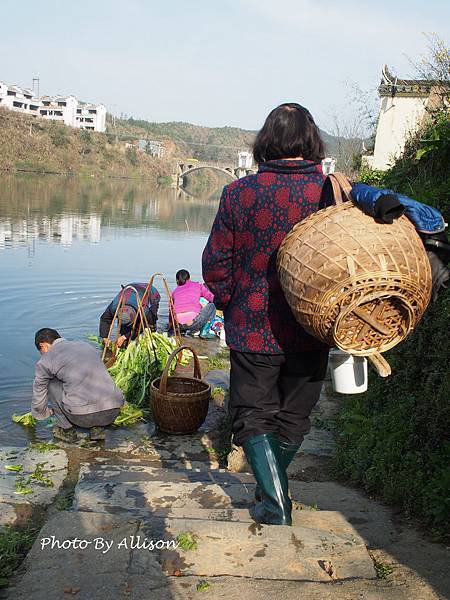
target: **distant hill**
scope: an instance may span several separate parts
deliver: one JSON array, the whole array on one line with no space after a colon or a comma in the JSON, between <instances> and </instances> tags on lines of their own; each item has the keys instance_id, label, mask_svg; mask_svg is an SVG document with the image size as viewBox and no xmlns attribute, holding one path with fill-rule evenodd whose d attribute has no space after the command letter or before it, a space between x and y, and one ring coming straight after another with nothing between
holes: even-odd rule
<instances>
[{"instance_id":1,"label":"distant hill","mask_svg":"<svg viewBox=\"0 0 450 600\"><path fill-rule=\"evenodd\" d=\"M0 171L16 171L88 175L97 175L117 177L144 177L154 182L169 181L173 169L169 161L153 158L144 152L139 152L133 147L127 147L125 143L116 141L115 137L106 134L76 129L54 121L50 121L23 114L0 107Z\"/></svg>"},{"instance_id":2,"label":"distant hill","mask_svg":"<svg viewBox=\"0 0 450 600\"><path fill-rule=\"evenodd\" d=\"M158 123L134 118L113 120L112 116L108 116L107 123L107 132L118 134L121 139L133 139L135 136L169 142L169 154L182 157L190 157L205 161L236 161L236 153L241 150L250 149L257 131L246 130L234 127L206 127L183 122L170 122ZM321 130L328 154L334 154L338 143L337 138Z\"/></svg>"}]
</instances>

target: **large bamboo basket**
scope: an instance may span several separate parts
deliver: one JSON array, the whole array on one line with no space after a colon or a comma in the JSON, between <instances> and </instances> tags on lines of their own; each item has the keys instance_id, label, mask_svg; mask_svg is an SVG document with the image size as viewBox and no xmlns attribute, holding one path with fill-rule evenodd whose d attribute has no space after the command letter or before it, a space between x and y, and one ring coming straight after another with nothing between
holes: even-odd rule
<instances>
[{"instance_id":1,"label":"large bamboo basket","mask_svg":"<svg viewBox=\"0 0 450 600\"><path fill-rule=\"evenodd\" d=\"M336 205L320 210L295 226L282 243L278 253L278 274L285 296L298 322L311 334L329 345L353 354L368 356L388 350L404 339L420 321L431 297L431 267L422 243L412 223L404 215L390 224L384 224L365 214L352 202L350 196L351 184L341 173L330 176L324 185L332 187Z\"/></svg>"}]
</instances>

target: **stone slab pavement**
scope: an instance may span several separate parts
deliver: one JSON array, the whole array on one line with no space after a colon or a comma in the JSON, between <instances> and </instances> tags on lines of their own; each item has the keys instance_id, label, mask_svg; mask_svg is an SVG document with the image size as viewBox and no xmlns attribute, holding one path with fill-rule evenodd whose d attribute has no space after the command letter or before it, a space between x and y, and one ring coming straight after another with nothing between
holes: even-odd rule
<instances>
[{"instance_id":1,"label":"stone slab pavement","mask_svg":"<svg viewBox=\"0 0 450 600\"><path fill-rule=\"evenodd\" d=\"M66 453L62 450L47 450L43 452L31 447L26 448L20 447L3 447L0 451L0 524L14 524L17 519L17 510L24 505L45 507L52 503L62 486L67 473L68 463ZM42 466L44 476L50 479L52 486L46 485L30 477L35 471L38 464ZM19 484L20 480L31 493L25 494L19 493ZM10 471L7 467L20 467L20 471Z\"/></svg>"},{"instance_id":2,"label":"stone slab pavement","mask_svg":"<svg viewBox=\"0 0 450 600\"><path fill-rule=\"evenodd\" d=\"M79 480L75 490L74 506L79 510L95 511L116 514L127 512L160 515L181 514L188 515L191 510L213 510L220 515L221 511L238 516L248 513L253 504L255 483L252 475L245 473L232 473L222 470L190 470L179 468L159 468L152 463L133 459L118 459L114 457L110 459L103 458L81 466ZM302 482L290 480L290 491L294 504L294 522L301 522L304 514L310 510L319 512L330 511L345 518L355 528L369 547L380 547L395 539L396 529L392 521L392 514L388 508L364 496L356 490L333 482Z\"/></svg>"},{"instance_id":3,"label":"stone slab pavement","mask_svg":"<svg viewBox=\"0 0 450 600\"><path fill-rule=\"evenodd\" d=\"M151 592L170 587L171 577L196 576L200 578L226 575L267 579L327 582L351 578L373 579L375 575L372 562L368 556L365 547L357 537L344 537L311 527L274 527L245 523L182 519L157 519L143 520L104 514L66 511L56 515L46 523L22 567L24 574L17 585L9 590L8 597L18 599L49 600L65 598L65 594L76 594L77 599L136 597L131 591L146 586L146 597L152 597ZM196 540L196 548L189 550L174 547L177 536L187 532ZM148 546L159 541L172 542L171 548L160 549ZM79 539L86 542L85 548L80 547ZM66 546L58 548L57 541Z\"/></svg>"}]
</instances>

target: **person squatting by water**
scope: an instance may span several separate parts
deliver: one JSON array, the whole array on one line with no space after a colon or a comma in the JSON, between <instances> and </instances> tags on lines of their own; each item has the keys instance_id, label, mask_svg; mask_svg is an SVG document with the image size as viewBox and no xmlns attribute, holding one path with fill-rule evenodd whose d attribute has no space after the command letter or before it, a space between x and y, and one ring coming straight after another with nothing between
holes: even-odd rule
<instances>
[{"instance_id":1,"label":"person squatting by water","mask_svg":"<svg viewBox=\"0 0 450 600\"><path fill-rule=\"evenodd\" d=\"M138 331L143 329L146 325L142 323L139 313L135 324L136 315L138 311L138 306L135 292L131 287L135 288L138 294L143 306L145 316L152 331L156 330L160 297L158 290L153 285L146 294L147 283L132 283L122 287L122 291L117 294L100 317L99 332L100 337L106 342L117 307L122 298L122 294L125 294L125 304L122 311L121 326L117 342L118 348L126 346L130 339L134 339ZM133 323L135 323L134 332L133 329Z\"/></svg>"},{"instance_id":2,"label":"person squatting by water","mask_svg":"<svg viewBox=\"0 0 450 600\"><path fill-rule=\"evenodd\" d=\"M319 202L324 179L321 164L324 153L324 145L317 126L308 110L296 103L285 103L272 110L256 138L253 151L259 172L237 180L224 188L215 220L203 254L203 278L214 295L216 307L224 310L226 339L229 346L231 363L229 408L235 444L242 446L257 483L253 518L260 523L292 525L292 506L288 491L287 467L293 459L310 427L310 413L319 399L328 360L328 348L304 331L295 319L281 289L276 270L276 258L280 244L294 225L319 209Z\"/></svg>"},{"instance_id":3,"label":"person squatting by water","mask_svg":"<svg viewBox=\"0 0 450 600\"><path fill-rule=\"evenodd\" d=\"M35 344L42 356L36 365L31 410L33 416L40 421L52 415L56 418L57 424L52 432L55 437L67 442L77 442L76 426L88 428L91 440L104 439L105 434L102 428L111 424L118 415L124 402L123 394L115 384L101 359L100 353L91 344L81 341L69 341L61 337L55 329L42 328L35 335Z\"/></svg>"},{"instance_id":4,"label":"person squatting by water","mask_svg":"<svg viewBox=\"0 0 450 600\"><path fill-rule=\"evenodd\" d=\"M200 337L205 338L216 338L215 334L209 334L210 324L216 313L216 308L214 304L214 296L206 286L201 283L190 280L190 273L185 269L181 269L176 274L177 288L172 292L172 296L176 317L182 333L192 334L200 332ZM202 308L201 299L204 298L207 302Z\"/></svg>"}]
</instances>

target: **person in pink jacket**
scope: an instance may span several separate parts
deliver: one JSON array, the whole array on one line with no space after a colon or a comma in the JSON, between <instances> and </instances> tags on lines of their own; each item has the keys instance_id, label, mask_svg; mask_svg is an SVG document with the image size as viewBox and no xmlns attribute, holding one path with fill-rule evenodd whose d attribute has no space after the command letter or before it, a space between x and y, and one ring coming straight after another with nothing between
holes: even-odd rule
<instances>
[{"instance_id":1,"label":"person in pink jacket","mask_svg":"<svg viewBox=\"0 0 450 600\"><path fill-rule=\"evenodd\" d=\"M216 311L214 303L214 296L204 284L190 280L190 273L185 269L181 269L176 274L177 288L173 291L172 296L177 320L180 326L181 333L192 334L199 332L201 337L216 337L209 334L209 322L214 318ZM200 300L202 297L209 302L202 307Z\"/></svg>"}]
</instances>

